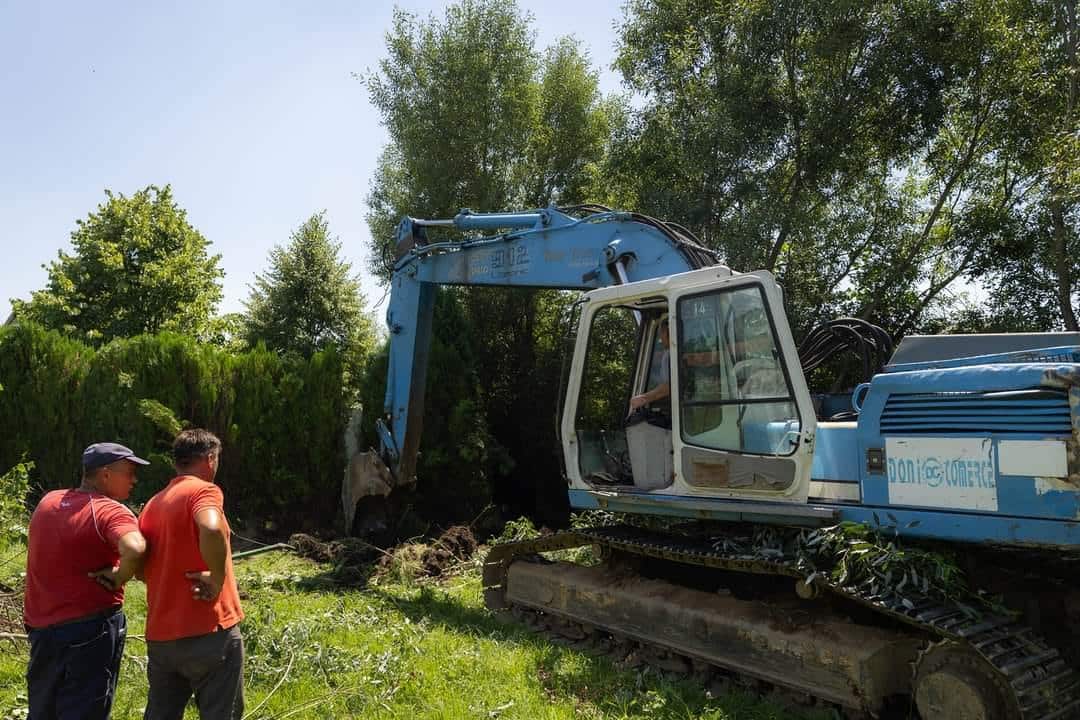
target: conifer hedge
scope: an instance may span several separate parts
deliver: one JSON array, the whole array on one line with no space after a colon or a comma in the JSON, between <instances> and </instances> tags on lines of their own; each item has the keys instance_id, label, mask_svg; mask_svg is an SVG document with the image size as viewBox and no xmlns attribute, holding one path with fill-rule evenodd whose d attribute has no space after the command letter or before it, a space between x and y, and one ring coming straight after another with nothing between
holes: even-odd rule
<instances>
[{"instance_id":1,"label":"conifer hedge","mask_svg":"<svg viewBox=\"0 0 1080 720\"><path fill-rule=\"evenodd\" d=\"M27 322L0 328L0 473L27 458L35 463L33 480L36 492L78 484L82 448L95 441L120 441L153 462L141 472L130 502L138 506L166 484L172 473L168 450L178 425L210 428L224 443L218 481L225 494L229 514L249 524L271 520L281 529L328 527L335 521L344 462L343 431L347 417L340 356L331 349L307 359L286 359L261 347L237 354L178 335L166 333L115 340L97 350Z\"/></svg>"}]
</instances>

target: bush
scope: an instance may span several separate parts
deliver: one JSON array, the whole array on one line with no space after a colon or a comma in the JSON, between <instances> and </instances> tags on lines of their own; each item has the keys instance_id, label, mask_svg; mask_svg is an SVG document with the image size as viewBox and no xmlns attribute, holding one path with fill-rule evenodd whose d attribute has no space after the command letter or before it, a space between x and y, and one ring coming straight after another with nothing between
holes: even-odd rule
<instances>
[{"instance_id":1,"label":"bush","mask_svg":"<svg viewBox=\"0 0 1080 720\"><path fill-rule=\"evenodd\" d=\"M33 462L21 462L0 476L0 547L16 542L25 542L27 538L29 515L27 504L30 486L30 473L34 466Z\"/></svg>"},{"instance_id":2,"label":"bush","mask_svg":"<svg viewBox=\"0 0 1080 720\"><path fill-rule=\"evenodd\" d=\"M0 395L0 468L9 468L20 462L25 455L36 459L34 476L49 479L48 487L69 486L76 478L79 455L85 444L80 445L77 423L81 400L78 394L95 351L82 344L36 326L21 323L0 328L0 384L5 388Z\"/></svg>"},{"instance_id":3,"label":"bush","mask_svg":"<svg viewBox=\"0 0 1080 720\"><path fill-rule=\"evenodd\" d=\"M224 443L218 482L222 486L230 514L251 520L271 519L283 529L307 529L333 525L344 467L343 435L345 416L341 359L333 349L315 354L310 360L284 359L262 347L238 354L169 333L116 340L96 350L25 322L0 329L0 468L15 465L26 453L38 460L31 476L43 490L74 486L79 482L81 450L93 441L110 440L124 443L153 462L142 471L131 500L140 504L165 485L173 474L168 451L177 426L204 427L216 433Z\"/></svg>"}]
</instances>

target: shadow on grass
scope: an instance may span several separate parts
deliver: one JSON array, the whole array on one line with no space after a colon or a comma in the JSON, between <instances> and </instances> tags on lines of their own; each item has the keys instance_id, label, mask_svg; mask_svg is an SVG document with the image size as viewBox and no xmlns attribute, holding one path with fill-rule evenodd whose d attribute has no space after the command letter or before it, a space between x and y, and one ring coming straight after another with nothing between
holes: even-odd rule
<instances>
[{"instance_id":1,"label":"shadow on grass","mask_svg":"<svg viewBox=\"0 0 1080 720\"><path fill-rule=\"evenodd\" d=\"M672 719L700 718L704 720L819 720L836 716L830 710L790 710L739 685L717 682L715 676L674 676L651 669L622 667L608 655L596 656L553 643L547 636L536 634L509 612L494 612L462 602L439 585L421 585L416 589L401 593L368 583L376 569L373 563L362 567L336 567L296 581L293 587L304 592L359 592L396 610L411 622L425 622L445 627L455 632L521 649L529 653L533 661L526 680L533 683L550 699L589 704L602 711L605 717Z\"/></svg>"},{"instance_id":2,"label":"shadow on grass","mask_svg":"<svg viewBox=\"0 0 1080 720\"><path fill-rule=\"evenodd\" d=\"M481 638L487 638L539 646L547 644L544 640L535 635L508 613L494 613L488 610L464 605L442 589L425 585L420 587L416 597L404 597L387 591L377 586L367 588L364 593L377 598L394 607L413 622L423 620L447 626L453 630Z\"/></svg>"},{"instance_id":3,"label":"shadow on grass","mask_svg":"<svg viewBox=\"0 0 1080 720\"><path fill-rule=\"evenodd\" d=\"M532 652L534 657L533 679L548 698L589 704L616 717L644 717L662 719L706 718L720 720L735 718L742 720L817 720L833 717L831 712L807 712L792 711L739 686L721 684L708 675L676 676L648 668L624 668L608 655L594 655L555 644L548 637L533 633L510 613L498 613L462 605L446 592L424 586L416 597L402 597L376 587L365 591L394 607L412 622L426 620L475 637L514 645ZM707 693L709 685L723 691L711 698Z\"/></svg>"}]
</instances>

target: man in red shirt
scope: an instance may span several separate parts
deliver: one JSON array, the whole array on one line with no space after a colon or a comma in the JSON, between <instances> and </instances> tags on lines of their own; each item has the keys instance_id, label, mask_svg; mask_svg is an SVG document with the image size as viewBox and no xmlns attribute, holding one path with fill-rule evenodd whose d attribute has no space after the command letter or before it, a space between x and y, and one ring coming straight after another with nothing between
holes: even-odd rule
<instances>
[{"instance_id":1,"label":"man in red shirt","mask_svg":"<svg viewBox=\"0 0 1080 720\"><path fill-rule=\"evenodd\" d=\"M131 511L119 502L128 498L136 479L136 466L150 464L125 447L115 443L97 443L87 447L82 456L83 475L80 488L48 492L31 515L23 617L32 648L27 671L30 720L106 720L111 709L126 635L126 620L122 611L123 586L138 569L147 546Z\"/></svg>"},{"instance_id":2,"label":"man in red shirt","mask_svg":"<svg viewBox=\"0 0 1080 720\"><path fill-rule=\"evenodd\" d=\"M221 450L219 438L204 429L180 432L173 444L174 462L178 475L143 507L138 524L150 547L144 566L148 610L146 624L149 690L144 720L180 720L193 692L202 720L240 720L243 714L243 643L238 624L243 618L231 560L229 527L224 513L222 492L214 483Z\"/></svg>"}]
</instances>

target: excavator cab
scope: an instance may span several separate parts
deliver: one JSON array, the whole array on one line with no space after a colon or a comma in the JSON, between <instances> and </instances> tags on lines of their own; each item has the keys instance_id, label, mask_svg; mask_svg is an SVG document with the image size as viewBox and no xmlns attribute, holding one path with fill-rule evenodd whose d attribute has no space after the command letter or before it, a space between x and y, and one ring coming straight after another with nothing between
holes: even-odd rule
<instances>
[{"instance_id":1,"label":"excavator cab","mask_svg":"<svg viewBox=\"0 0 1080 720\"><path fill-rule=\"evenodd\" d=\"M585 303L563 417L568 476L572 489L611 493L662 493L673 498L734 498L806 502L816 418L784 313L779 289L769 273L730 275L707 269L669 278L594 291ZM669 384L668 394L631 413L631 398L651 391L665 378ZM669 348L661 342L665 328L671 339Z\"/></svg>"}]
</instances>

